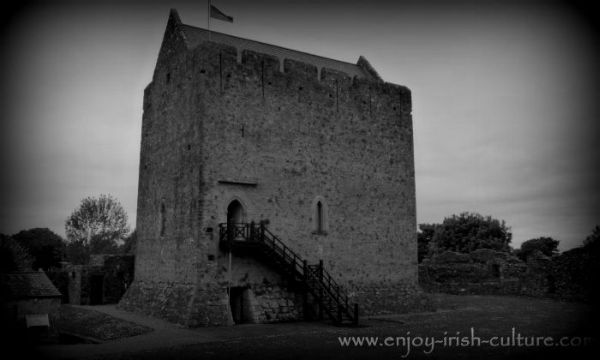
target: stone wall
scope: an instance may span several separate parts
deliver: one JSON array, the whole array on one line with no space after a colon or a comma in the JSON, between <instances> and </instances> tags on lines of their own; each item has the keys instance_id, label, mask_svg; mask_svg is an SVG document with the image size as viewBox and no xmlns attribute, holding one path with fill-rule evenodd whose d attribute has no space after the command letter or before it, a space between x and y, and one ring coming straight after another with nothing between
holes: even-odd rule
<instances>
[{"instance_id":1,"label":"stone wall","mask_svg":"<svg viewBox=\"0 0 600 360\"><path fill-rule=\"evenodd\" d=\"M267 78L259 70L259 54L247 54L238 65L233 49L205 44L194 50L195 63L202 63L206 73L198 90L203 101L203 175L202 228L214 228L226 221L227 205L235 199L244 205L246 221L268 220L270 229L312 264L323 258L328 270L341 281L416 280L416 260L414 182L410 109L400 110L410 104L410 93L404 88L358 81L332 82L315 80L316 69L306 64L285 61L287 73L274 72ZM327 210L327 234L315 234L315 198L322 198ZM216 249L214 239L202 235L200 242L206 250ZM214 84L214 74L224 73L222 83ZM235 180L241 184L223 184L220 180ZM257 186L243 185L252 178Z\"/></svg>"},{"instance_id":2,"label":"stone wall","mask_svg":"<svg viewBox=\"0 0 600 360\"><path fill-rule=\"evenodd\" d=\"M186 63L186 44L178 29L178 20L172 15L168 22L152 82L145 90L144 98L136 228L138 237L136 249L134 282L119 305L123 308L143 312L183 324L227 324L226 317L216 311L210 311L210 315L197 308L197 298L204 303L210 298L211 302L204 305L210 309L219 308L214 304L226 298L225 289L213 284L198 285L198 278L205 276L214 279L218 270L214 260L208 265L207 252L198 241L201 220L200 176L202 160L200 150L202 140L200 134L201 128L195 120L195 106L198 102L192 81L182 81L176 68L197 67ZM199 274L198 269L204 269L205 274ZM216 254L216 244L211 253Z\"/></svg>"},{"instance_id":3,"label":"stone wall","mask_svg":"<svg viewBox=\"0 0 600 360\"><path fill-rule=\"evenodd\" d=\"M246 287L258 294L266 282L294 309L298 306L294 292L287 294L280 276L254 259L233 256L231 270L228 256L218 248L218 225L227 221L227 206L236 199L243 205L243 221L268 221L268 228L311 264L323 259L327 271L351 291L363 291L358 297L367 304L365 312L380 312L406 306L417 293L417 260L414 163L410 91L405 87L382 82L351 78L345 73L290 59L285 59L215 43L201 42L192 49L184 49L185 40L178 17L171 14L152 82L145 91L140 167L137 226L138 236L134 283L121 306L159 315L181 323L199 325L227 323L227 286ZM319 198L325 210L325 231L316 232L316 204ZM379 293L389 293L387 301L373 299ZM395 298L393 290L408 289ZM278 312L272 310L270 318L281 318ZM256 296L259 308L264 297Z\"/></svg>"},{"instance_id":4,"label":"stone wall","mask_svg":"<svg viewBox=\"0 0 600 360\"><path fill-rule=\"evenodd\" d=\"M302 299L299 295L294 294L279 286L265 285L255 287L251 293L254 298L253 311L257 323L265 323L298 320L303 318Z\"/></svg>"}]
</instances>

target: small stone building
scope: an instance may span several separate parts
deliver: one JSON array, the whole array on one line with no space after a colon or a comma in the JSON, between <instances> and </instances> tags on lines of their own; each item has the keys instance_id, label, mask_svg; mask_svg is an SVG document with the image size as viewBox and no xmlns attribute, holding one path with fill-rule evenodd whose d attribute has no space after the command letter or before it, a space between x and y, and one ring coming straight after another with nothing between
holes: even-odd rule
<instances>
[{"instance_id":1,"label":"small stone building","mask_svg":"<svg viewBox=\"0 0 600 360\"><path fill-rule=\"evenodd\" d=\"M365 58L351 63L211 31L183 24L175 10L171 10L151 83L145 88L138 193L137 222L138 239L134 281L119 305L123 308L142 312L190 326L222 325L245 322L270 322L324 316L355 321L358 314L410 311L426 306L417 285L417 256L415 186L411 94L407 87L384 82Z\"/></svg>"},{"instance_id":2,"label":"small stone building","mask_svg":"<svg viewBox=\"0 0 600 360\"><path fill-rule=\"evenodd\" d=\"M56 333L53 324L57 318L61 300L61 294L52 283L43 271L37 272L25 272L0 274L0 303L2 307L2 330L11 330L19 333L26 332L30 335L48 337Z\"/></svg>"}]
</instances>

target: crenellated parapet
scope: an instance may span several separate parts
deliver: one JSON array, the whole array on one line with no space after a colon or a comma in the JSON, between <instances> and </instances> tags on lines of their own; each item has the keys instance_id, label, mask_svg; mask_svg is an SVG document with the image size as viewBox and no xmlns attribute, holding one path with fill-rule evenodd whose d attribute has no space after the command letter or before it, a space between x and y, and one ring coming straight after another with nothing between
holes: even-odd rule
<instances>
[{"instance_id":1,"label":"crenellated parapet","mask_svg":"<svg viewBox=\"0 0 600 360\"><path fill-rule=\"evenodd\" d=\"M170 57L170 61L163 62L164 66L156 70L154 81L165 85L176 78L178 84L194 80L196 85L208 91L217 90L215 96L234 89L256 89L255 95L269 100L270 94L285 95L299 98L302 103L313 105L321 104L326 107L334 107L339 110L340 106L350 106L357 107L370 115L375 115L379 112L387 114L411 115L411 94L409 89L404 86L388 83L370 78L351 77L345 72L328 68L319 68L313 64L290 59L281 59L273 55L247 50L241 50L229 45L206 41L199 44L192 50L186 50Z\"/></svg>"}]
</instances>

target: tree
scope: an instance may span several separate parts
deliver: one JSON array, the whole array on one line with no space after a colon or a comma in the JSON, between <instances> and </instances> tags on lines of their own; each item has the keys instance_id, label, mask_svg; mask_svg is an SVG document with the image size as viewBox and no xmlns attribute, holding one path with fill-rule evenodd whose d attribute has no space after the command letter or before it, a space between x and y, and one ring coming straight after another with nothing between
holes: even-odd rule
<instances>
[{"instance_id":1,"label":"tree","mask_svg":"<svg viewBox=\"0 0 600 360\"><path fill-rule=\"evenodd\" d=\"M591 249L594 248L598 248L600 245L600 226L596 225L592 232L592 234L587 237L584 241L584 247Z\"/></svg>"},{"instance_id":2,"label":"tree","mask_svg":"<svg viewBox=\"0 0 600 360\"><path fill-rule=\"evenodd\" d=\"M68 242L66 249L66 257L69 262L73 264L77 264L81 265L89 263L90 255L90 251L89 246L87 246L84 240L75 240Z\"/></svg>"},{"instance_id":3,"label":"tree","mask_svg":"<svg viewBox=\"0 0 600 360\"><path fill-rule=\"evenodd\" d=\"M419 225L419 230L421 230L417 233L418 247L418 262L420 263L428 254L430 250L430 244L435 232L436 227L440 224L428 224L424 223Z\"/></svg>"},{"instance_id":4,"label":"tree","mask_svg":"<svg viewBox=\"0 0 600 360\"><path fill-rule=\"evenodd\" d=\"M70 215L65 224L67 238L71 246L69 252L71 261L76 257L79 261L89 258L89 253L115 253L129 232L129 227L127 223L127 214L121 205L116 199L109 195L100 195L99 198L88 197L83 199L79 207Z\"/></svg>"},{"instance_id":5,"label":"tree","mask_svg":"<svg viewBox=\"0 0 600 360\"><path fill-rule=\"evenodd\" d=\"M34 229L24 230L12 236L13 239L26 249L33 259L33 269L37 269L41 268L46 271L53 267L59 266L64 257L66 244L62 237L61 237L47 228L32 228Z\"/></svg>"},{"instance_id":6,"label":"tree","mask_svg":"<svg viewBox=\"0 0 600 360\"><path fill-rule=\"evenodd\" d=\"M27 250L11 237L4 234L0 234L0 273L27 271L31 271L33 260Z\"/></svg>"},{"instance_id":7,"label":"tree","mask_svg":"<svg viewBox=\"0 0 600 360\"><path fill-rule=\"evenodd\" d=\"M516 253L519 258L525 261L532 254L537 250L538 250L545 255L550 257L553 255L558 254L558 249L559 241L554 239L550 237L538 237L540 238L531 239L526 241L522 243L520 249Z\"/></svg>"},{"instance_id":8,"label":"tree","mask_svg":"<svg viewBox=\"0 0 600 360\"><path fill-rule=\"evenodd\" d=\"M512 237L509 226L508 228L504 221L495 219L490 216L485 217L479 214L465 212L458 215L452 215L451 217L445 218L443 222L436 227L431 242L430 247L433 252L442 252L448 250L457 252L468 253L481 248L491 249L508 252L510 249L509 244Z\"/></svg>"}]
</instances>

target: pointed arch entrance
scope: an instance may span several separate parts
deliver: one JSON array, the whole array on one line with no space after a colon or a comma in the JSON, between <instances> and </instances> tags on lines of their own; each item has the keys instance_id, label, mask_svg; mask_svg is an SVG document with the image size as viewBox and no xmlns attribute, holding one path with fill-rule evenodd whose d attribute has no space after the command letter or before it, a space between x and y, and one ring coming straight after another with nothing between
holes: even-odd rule
<instances>
[{"instance_id":1,"label":"pointed arch entrance","mask_svg":"<svg viewBox=\"0 0 600 360\"><path fill-rule=\"evenodd\" d=\"M239 200L235 199L228 204L227 210L227 224L228 234L229 240L233 240L242 241L244 240L243 224L245 220L245 210L242 204Z\"/></svg>"},{"instance_id":2,"label":"pointed arch entrance","mask_svg":"<svg viewBox=\"0 0 600 360\"><path fill-rule=\"evenodd\" d=\"M228 226L235 224L244 223L244 209L239 200L234 200L230 202L227 208L227 222Z\"/></svg>"}]
</instances>

